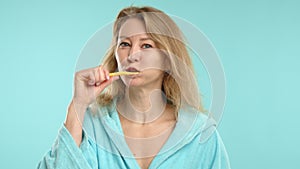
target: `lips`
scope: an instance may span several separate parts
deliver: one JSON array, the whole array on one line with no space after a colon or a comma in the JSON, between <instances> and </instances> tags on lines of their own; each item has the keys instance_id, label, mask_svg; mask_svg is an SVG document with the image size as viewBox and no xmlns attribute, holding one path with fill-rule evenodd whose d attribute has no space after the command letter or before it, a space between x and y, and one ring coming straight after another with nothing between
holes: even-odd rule
<instances>
[{"instance_id":1,"label":"lips","mask_svg":"<svg viewBox=\"0 0 300 169\"><path fill-rule=\"evenodd\" d=\"M125 71L130 72L141 72L139 70L133 67L129 67L125 69L127 70Z\"/></svg>"}]
</instances>

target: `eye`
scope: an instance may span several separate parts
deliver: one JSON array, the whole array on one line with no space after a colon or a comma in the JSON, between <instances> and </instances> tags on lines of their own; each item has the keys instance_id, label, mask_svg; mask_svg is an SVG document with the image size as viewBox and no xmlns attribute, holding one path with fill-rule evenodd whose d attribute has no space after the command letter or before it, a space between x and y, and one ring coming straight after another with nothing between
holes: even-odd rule
<instances>
[{"instance_id":1,"label":"eye","mask_svg":"<svg viewBox=\"0 0 300 169\"><path fill-rule=\"evenodd\" d=\"M126 42L121 42L119 45L119 47L123 48L126 47L130 46L130 44Z\"/></svg>"},{"instance_id":2,"label":"eye","mask_svg":"<svg viewBox=\"0 0 300 169\"><path fill-rule=\"evenodd\" d=\"M152 48L152 45L148 44L143 44L142 47L144 49L148 48Z\"/></svg>"}]
</instances>

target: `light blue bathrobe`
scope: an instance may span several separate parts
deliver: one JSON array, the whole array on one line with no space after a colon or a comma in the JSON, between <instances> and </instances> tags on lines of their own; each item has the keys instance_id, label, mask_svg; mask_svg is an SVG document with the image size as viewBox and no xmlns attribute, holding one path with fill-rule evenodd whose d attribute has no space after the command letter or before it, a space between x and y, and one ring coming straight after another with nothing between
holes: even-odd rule
<instances>
[{"instance_id":1,"label":"light blue bathrobe","mask_svg":"<svg viewBox=\"0 0 300 169\"><path fill-rule=\"evenodd\" d=\"M104 111L102 110L95 116L88 108L84 122L83 139L80 147L77 146L67 129L62 125L57 138L51 149L43 158L39 163L37 168L42 169L68 169L66 168L75 169L140 169L127 144L124 137L118 114L113 107ZM215 127L215 123L204 114L196 112L191 109L181 109L178 116L178 120L172 133L157 155L154 158L148 169L170 169L226 169L230 168L228 157L222 141Z\"/></svg>"}]
</instances>

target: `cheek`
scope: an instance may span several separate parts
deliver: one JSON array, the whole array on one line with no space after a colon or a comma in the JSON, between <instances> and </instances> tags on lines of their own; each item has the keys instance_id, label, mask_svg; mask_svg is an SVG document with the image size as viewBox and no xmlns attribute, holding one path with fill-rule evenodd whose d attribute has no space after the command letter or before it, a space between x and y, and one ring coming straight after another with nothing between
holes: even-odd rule
<instances>
[{"instance_id":1,"label":"cheek","mask_svg":"<svg viewBox=\"0 0 300 169\"><path fill-rule=\"evenodd\" d=\"M141 67L142 65L143 69L147 69L151 68L160 70L162 71L167 70L165 60L166 60L166 56L162 54L159 52L148 52L150 53L145 53L141 62Z\"/></svg>"},{"instance_id":2,"label":"cheek","mask_svg":"<svg viewBox=\"0 0 300 169\"><path fill-rule=\"evenodd\" d=\"M143 73L144 77L142 77L146 80L157 80L155 81L159 80L164 77L164 71L163 71L159 69L153 68L155 69L148 69L143 72L144 74Z\"/></svg>"},{"instance_id":3,"label":"cheek","mask_svg":"<svg viewBox=\"0 0 300 169\"><path fill-rule=\"evenodd\" d=\"M115 52L116 57L118 57L119 61L122 62L123 62L123 60L127 58L128 54L128 50L126 49L117 49Z\"/></svg>"},{"instance_id":4,"label":"cheek","mask_svg":"<svg viewBox=\"0 0 300 169\"><path fill-rule=\"evenodd\" d=\"M122 65L126 64L124 63L127 57L126 52L127 51L122 50L118 50L115 52L115 56L117 61L118 67L119 69L122 68Z\"/></svg>"}]
</instances>

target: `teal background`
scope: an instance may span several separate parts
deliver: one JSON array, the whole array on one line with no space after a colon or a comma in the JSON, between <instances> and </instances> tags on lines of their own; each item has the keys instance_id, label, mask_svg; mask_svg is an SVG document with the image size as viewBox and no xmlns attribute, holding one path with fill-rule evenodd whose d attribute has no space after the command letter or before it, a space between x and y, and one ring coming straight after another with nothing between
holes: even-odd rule
<instances>
[{"instance_id":1,"label":"teal background","mask_svg":"<svg viewBox=\"0 0 300 169\"><path fill-rule=\"evenodd\" d=\"M248 1L233 0L221 1L212 0L208 1L150 0L141 1L117 0L104 2L100 1L20 1L12 0L8 1L0 0L0 74L1 83L0 90L1 95L0 140L0 168L35 168L38 162L50 148L65 117L68 104L72 96L73 77L76 61L81 49L92 34L107 23L113 20L120 9L131 4L140 5L150 5L158 8L168 13L182 17L193 23L205 33L217 49L225 71L227 82L227 100L222 120L218 128L225 144L230 158L232 168L241 169L279 169L286 168L293 169L300 168L300 141L299 122L300 116L299 105L300 85L299 72L300 54L299 50L300 28L300 2L295 0L268 0L260 1L256 0Z\"/></svg>"}]
</instances>

